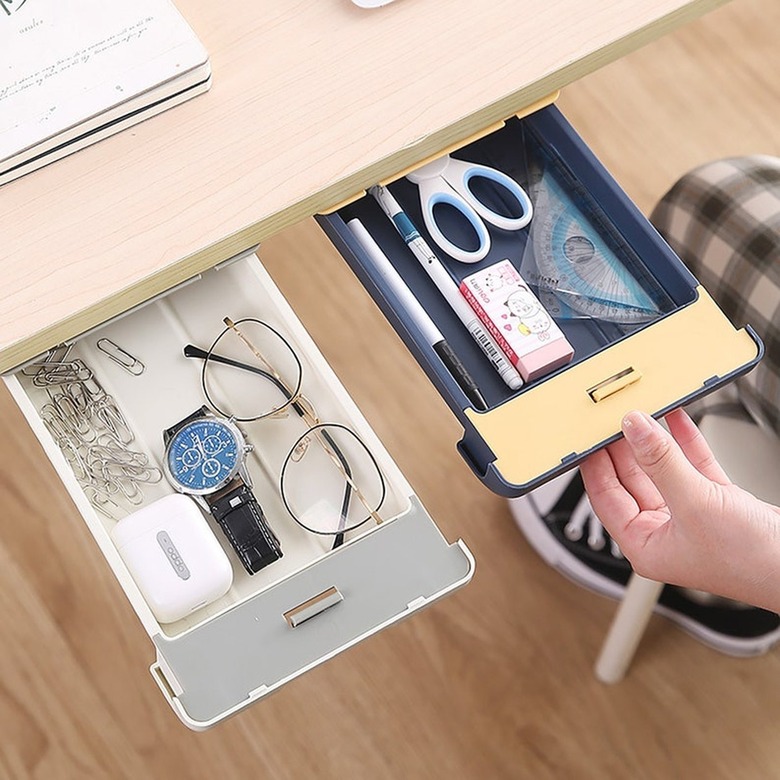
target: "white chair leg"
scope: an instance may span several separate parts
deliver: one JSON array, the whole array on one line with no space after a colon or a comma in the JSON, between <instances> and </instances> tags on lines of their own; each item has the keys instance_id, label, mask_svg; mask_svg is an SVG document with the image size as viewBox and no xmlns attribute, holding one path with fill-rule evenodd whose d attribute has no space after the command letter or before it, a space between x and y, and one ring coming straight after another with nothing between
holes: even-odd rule
<instances>
[{"instance_id":1,"label":"white chair leg","mask_svg":"<svg viewBox=\"0 0 780 780\"><path fill-rule=\"evenodd\" d=\"M614 618L595 665L595 676L604 683L613 684L622 680L632 660L637 647L662 590L663 584L640 576L633 573Z\"/></svg>"}]
</instances>

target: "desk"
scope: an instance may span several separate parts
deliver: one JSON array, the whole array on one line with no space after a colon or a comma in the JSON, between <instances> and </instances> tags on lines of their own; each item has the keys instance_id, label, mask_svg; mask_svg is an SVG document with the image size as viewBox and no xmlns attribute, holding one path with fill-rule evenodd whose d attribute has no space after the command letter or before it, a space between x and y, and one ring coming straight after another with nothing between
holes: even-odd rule
<instances>
[{"instance_id":1,"label":"desk","mask_svg":"<svg viewBox=\"0 0 780 780\"><path fill-rule=\"evenodd\" d=\"M266 241L262 258L389 449L451 539L463 534L481 562L473 584L421 615L329 662L254 709L207 734L194 735L179 725L149 680L149 640L69 497L8 393L0 393L0 417L6 423L0 449L5 474L0 490L0 608L5 651L0 655L0 723L5 731L0 756L0 776L99 777L234 777L423 779L432 776L467 778L621 776L640 766L646 776L773 777L780 762L780 744L772 728L777 712L771 692L780 672L780 653L742 662L714 653L659 619L654 621L638 662L618 689L599 684L589 670L615 606L574 586L545 565L522 541L503 501L470 477L452 445L460 431L450 412L314 222L306 220ZM586 78L563 94L559 105L645 212L682 171L718 156L761 150L780 156L780 92L770 76L780 70L780 8L775 0L740 0ZM364 343L383 349L389 370L380 377L364 371L348 338L359 316ZM350 295L349 318L310 291L326 280ZM405 392L416 398L415 415L398 424ZM648 115L646 97L661 85L667 90ZM40 540L57 541L41 566ZM313 274L311 286L300 286L301 274Z\"/></svg>"},{"instance_id":2,"label":"desk","mask_svg":"<svg viewBox=\"0 0 780 780\"><path fill-rule=\"evenodd\" d=\"M304 217L327 208L416 161L493 124L543 96L723 2L719 0L561 0L541 4L533 0L403 0L379 10L362 10L345 0L315 0L221 4L199 0L178 0L178 5L211 53L214 83L211 92L0 189L0 211L3 215L3 249L0 264L3 292L0 314L0 372L7 370L206 269Z\"/></svg>"}]
</instances>

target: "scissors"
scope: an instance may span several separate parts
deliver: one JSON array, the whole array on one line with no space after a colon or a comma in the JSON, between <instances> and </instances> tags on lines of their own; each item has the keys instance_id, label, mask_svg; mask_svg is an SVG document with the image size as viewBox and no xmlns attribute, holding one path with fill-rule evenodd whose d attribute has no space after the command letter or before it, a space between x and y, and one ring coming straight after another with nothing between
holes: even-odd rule
<instances>
[{"instance_id":1,"label":"scissors","mask_svg":"<svg viewBox=\"0 0 780 780\"><path fill-rule=\"evenodd\" d=\"M528 195L516 181L506 174L488 166L455 159L446 155L406 175L409 181L418 184L424 222L433 240L446 252L455 259L465 263L476 263L485 258L491 246L491 239L485 222L506 230L518 230L526 226L532 218L533 208ZM469 251L452 243L439 228L433 209L438 204L445 204L453 207L464 216L475 230L479 243L477 249ZM521 213L519 217L508 217L494 211L479 199L470 188L471 180L481 178L494 182L508 191L520 205Z\"/></svg>"}]
</instances>

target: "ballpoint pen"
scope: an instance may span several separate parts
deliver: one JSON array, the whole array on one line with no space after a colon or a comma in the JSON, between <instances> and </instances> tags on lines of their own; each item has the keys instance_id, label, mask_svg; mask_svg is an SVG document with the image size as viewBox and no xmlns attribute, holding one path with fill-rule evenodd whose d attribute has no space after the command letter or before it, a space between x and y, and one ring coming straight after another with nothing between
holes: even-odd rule
<instances>
[{"instance_id":1,"label":"ballpoint pen","mask_svg":"<svg viewBox=\"0 0 780 780\"><path fill-rule=\"evenodd\" d=\"M524 384L518 372L507 359L460 292L456 284L438 258L388 189L380 184L369 188L369 193L373 196L383 211L390 219L398 232L460 321L462 322L505 383L513 390L519 389Z\"/></svg>"},{"instance_id":2,"label":"ballpoint pen","mask_svg":"<svg viewBox=\"0 0 780 780\"><path fill-rule=\"evenodd\" d=\"M347 226L363 249L386 284L397 297L403 307L403 311L415 325L477 410L486 411L488 406L476 383L458 357L417 299L392 265L390 261L359 219L353 218L347 222Z\"/></svg>"}]
</instances>

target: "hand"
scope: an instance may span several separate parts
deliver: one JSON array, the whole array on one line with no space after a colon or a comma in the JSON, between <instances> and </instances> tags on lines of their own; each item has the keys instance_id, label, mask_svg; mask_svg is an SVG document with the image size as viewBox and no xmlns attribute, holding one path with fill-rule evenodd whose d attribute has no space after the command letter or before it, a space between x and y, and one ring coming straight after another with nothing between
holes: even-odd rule
<instances>
[{"instance_id":1,"label":"hand","mask_svg":"<svg viewBox=\"0 0 780 780\"><path fill-rule=\"evenodd\" d=\"M730 482L701 433L684 410L676 410L665 417L670 433L646 413L630 412L623 421L624 438L590 456L581 466L581 474L594 511L638 574L658 581L700 589L780 612L780 509L762 501Z\"/></svg>"}]
</instances>

